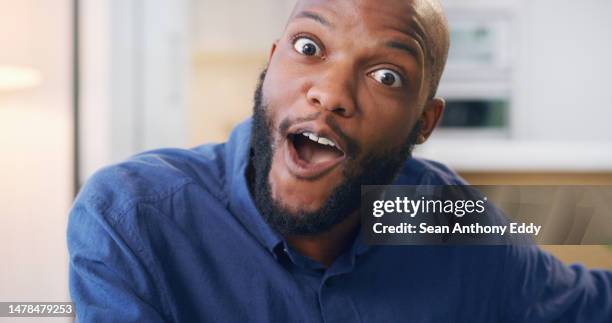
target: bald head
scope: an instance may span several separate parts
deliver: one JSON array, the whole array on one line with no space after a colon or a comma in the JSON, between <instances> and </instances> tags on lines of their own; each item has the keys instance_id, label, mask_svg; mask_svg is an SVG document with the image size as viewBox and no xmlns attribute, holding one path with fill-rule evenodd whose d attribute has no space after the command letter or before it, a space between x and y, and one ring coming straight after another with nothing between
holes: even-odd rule
<instances>
[{"instance_id":1,"label":"bald head","mask_svg":"<svg viewBox=\"0 0 612 323\"><path fill-rule=\"evenodd\" d=\"M425 31L426 54L430 78L430 83L429 96L431 99L435 95L446 64L450 44L448 24L446 17L438 0L416 0L419 14L423 17L423 27Z\"/></svg>"},{"instance_id":2,"label":"bald head","mask_svg":"<svg viewBox=\"0 0 612 323\"><path fill-rule=\"evenodd\" d=\"M265 205L277 204L280 216L273 223L294 223L295 219L307 221L309 230L316 225L320 228L312 232L323 232L331 227L321 229L317 221L332 221L333 226L359 213L352 209L338 209L338 206L358 205L361 184L390 184L410 154L414 145L424 143L438 123L444 109L444 100L434 97L446 59L448 47L448 30L440 5L432 0L300 0L297 5L282 35L272 46L269 63L256 97L259 101L255 111L256 129L262 128L270 134L271 140L254 138L263 147L254 156L268 156L268 165L262 163L255 172L263 175L256 187L264 187L269 182L269 197ZM332 150L313 146L312 141L299 135L307 132L318 135L320 145L325 143L321 136L331 142ZM261 213L275 214L273 207Z\"/></svg>"},{"instance_id":3,"label":"bald head","mask_svg":"<svg viewBox=\"0 0 612 323\"><path fill-rule=\"evenodd\" d=\"M430 99L435 96L447 59L450 42L449 37L449 33L447 20L439 0L386 0L383 5L405 12L406 22L413 27L414 34L418 38L424 53L425 70L427 74L428 87L427 92ZM366 7L370 4L376 6L381 6L380 0L298 0L290 19L291 20L305 8L333 2L339 2L350 3L355 10L360 7Z\"/></svg>"}]
</instances>

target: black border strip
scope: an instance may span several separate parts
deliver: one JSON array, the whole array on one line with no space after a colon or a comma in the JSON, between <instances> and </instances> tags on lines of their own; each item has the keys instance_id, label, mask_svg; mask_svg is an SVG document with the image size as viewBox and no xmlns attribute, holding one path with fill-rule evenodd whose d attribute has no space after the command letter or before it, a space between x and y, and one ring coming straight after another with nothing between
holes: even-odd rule
<instances>
[{"instance_id":1,"label":"black border strip","mask_svg":"<svg viewBox=\"0 0 612 323\"><path fill-rule=\"evenodd\" d=\"M73 190L74 197L78 194L81 184L80 173L81 169L80 160L80 96L81 98L80 89L80 5L80 0L73 0L72 7L72 55L73 59L72 66L72 110L73 118L72 122L73 130Z\"/></svg>"}]
</instances>

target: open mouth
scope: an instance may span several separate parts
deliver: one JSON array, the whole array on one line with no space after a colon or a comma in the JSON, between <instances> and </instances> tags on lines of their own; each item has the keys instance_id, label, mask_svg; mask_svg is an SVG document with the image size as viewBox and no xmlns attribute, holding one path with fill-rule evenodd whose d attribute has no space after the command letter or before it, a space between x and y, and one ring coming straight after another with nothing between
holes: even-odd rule
<instances>
[{"instance_id":1,"label":"open mouth","mask_svg":"<svg viewBox=\"0 0 612 323\"><path fill-rule=\"evenodd\" d=\"M288 165L293 174L303 178L314 178L325 174L345 159L345 153L333 139L322 135L318 135L312 132L305 131L289 134L287 142L289 154Z\"/></svg>"}]
</instances>

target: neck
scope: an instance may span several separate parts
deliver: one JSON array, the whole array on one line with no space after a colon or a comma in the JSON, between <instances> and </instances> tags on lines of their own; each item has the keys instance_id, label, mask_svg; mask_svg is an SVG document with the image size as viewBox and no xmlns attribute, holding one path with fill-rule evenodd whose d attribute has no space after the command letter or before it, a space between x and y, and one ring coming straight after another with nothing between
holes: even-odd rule
<instances>
[{"instance_id":1,"label":"neck","mask_svg":"<svg viewBox=\"0 0 612 323\"><path fill-rule=\"evenodd\" d=\"M321 263L326 267L330 267L333 262L344 252L351 247L358 230L360 220L358 211L352 214L342 222L338 224L328 231L315 235L310 235L306 236L300 235L289 235L285 236L290 246L302 254Z\"/></svg>"}]
</instances>

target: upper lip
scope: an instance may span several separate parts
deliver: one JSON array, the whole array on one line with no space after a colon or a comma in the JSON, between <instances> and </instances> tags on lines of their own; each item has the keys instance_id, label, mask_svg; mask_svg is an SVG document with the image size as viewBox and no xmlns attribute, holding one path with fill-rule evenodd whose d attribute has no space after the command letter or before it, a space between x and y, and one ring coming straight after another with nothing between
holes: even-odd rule
<instances>
[{"instance_id":1,"label":"upper lip","mask_svg":"<svg viewBox=\"0 0 612 323\"><path fill-rule=\"evenodd\" d=\"M295 135L302 134L306 132L312 133L319 137L323 137L328 139L332 141L337 149L340 150L343 155L346 155L346 143L333 131L327 126L317 123L313 122L309 122L292 126L288 130L288 135Z\"/></svg>"}]
</instances>

